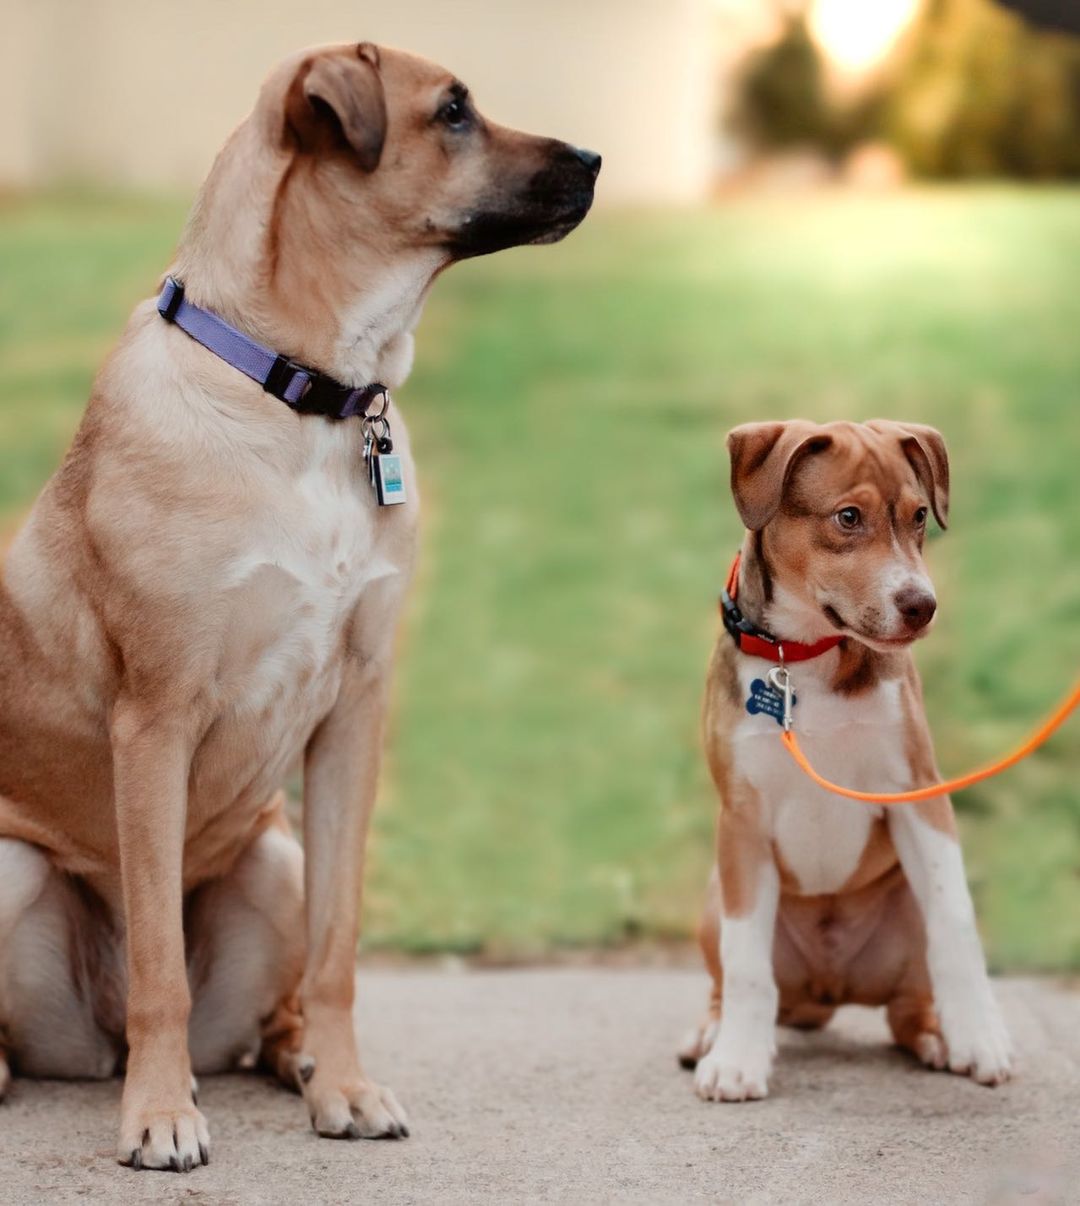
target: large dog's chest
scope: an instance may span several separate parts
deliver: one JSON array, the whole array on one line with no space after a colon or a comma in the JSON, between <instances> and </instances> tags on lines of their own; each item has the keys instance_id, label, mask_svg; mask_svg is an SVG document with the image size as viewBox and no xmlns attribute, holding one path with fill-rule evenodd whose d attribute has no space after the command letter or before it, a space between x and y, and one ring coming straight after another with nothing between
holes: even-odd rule
<instances>
[{"instance_id":1,"label":"large dog's chest","mask_svg":"<svg viewBox=\"0 0 1080 1206\"><path fill-rule=\"evenodd\" d=\"M873 831L883 814L882 808L844 799L818 788L798 768L781 745L779 724L770 715L743 713L731 738L735 775L746 779L757 791L765 813L766 825L782 863L803 893L810 895L836 893L851 885L869 848ZM857 789L888 792L909 787L911 779L899 680L884 681L856 695L844 696L832 691L818 676L791 669L797 701L793 718L800 743L816 769L837 783ZM761 661L744 659L738 669L743 701L750 698L753 681L764 677Z\"/></svg>"},{"instance_id":2,"label":"large dog's chest","mask_svg":"<svg viewBox=\"0 0 1080 1206\"><path fill-rule=\"evenodd\" d=\"M213 813L224 806L257 811L296 762L315 727L329 713L339 692L350 648L357 640L379 641L379 634L357 634L362 598L380 580L402 573L385 538L384 515L373 506L369 483L315 469L299 478L253 526L248 543L226 571L227 612L220 636L220 652L216 674L217 716L196 758L196 774L206 788L204 806Z\"/></svg>"}]
</instances>

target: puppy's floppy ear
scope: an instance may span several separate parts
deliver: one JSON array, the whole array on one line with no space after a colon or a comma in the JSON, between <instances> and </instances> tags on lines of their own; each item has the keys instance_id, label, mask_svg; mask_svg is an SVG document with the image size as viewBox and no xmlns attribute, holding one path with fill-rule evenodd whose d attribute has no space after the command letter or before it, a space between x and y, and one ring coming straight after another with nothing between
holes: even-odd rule
<instances>
[{"instance_id":1,"label":"puppy's floppy ear","mask_svg":"<svg viewBox=\"0 0 1080 1206\"><path fill-rule=\"evenodd\" d=\"M315 151L325 151L344 146L351 147L362 170L372 173L379 164L386 135L387 115L377 47L370 43L360 43L351 53L327 52L315 55L300 68L286 96L286 127L302 148Z\"/></svg>"},{"instance_id":2,"label":"puppy's floppy ear","mask_svg":"<svg viewBox=\"0 0 1080 1206\"><path fill-rule=\"evenodd\" d=\"M949 500L949 460L944 439L940 432L931 427L912 423L875 420L866 425L884 433L894 434L899 438L904 454L912 466L931 503L935 519L944 531L947 527Z\"/></svg>"},{"instance_id":3,"label":"puppy's floppy ear","mask_svg":"<svg viewBox=\"0 0 1080 1206\"><path fill-rule=\"evenodd\" d=\"M935 517L940 527L945 530L947 526L949 503L949 461L944 439L940 432L929 426L905 423L901 425L909 434L902 442L906 454L928 494Z\"/></svg>"},{"instance_id":4,"label":"puppy's floppy ear","mask_svg":"<svg viewBox=\"0 0 1080 1206\"><path fill-rule=\"evenodd\" d=\"M744 524L749 530L760 530L771 520L780 508L788 481L795 466L804 455L823 451L833 444L832 436L819 425L805 420L743 424L728 433L727 443L731 464L731 488L737 508Z\"/></svg>"}]
</instances>

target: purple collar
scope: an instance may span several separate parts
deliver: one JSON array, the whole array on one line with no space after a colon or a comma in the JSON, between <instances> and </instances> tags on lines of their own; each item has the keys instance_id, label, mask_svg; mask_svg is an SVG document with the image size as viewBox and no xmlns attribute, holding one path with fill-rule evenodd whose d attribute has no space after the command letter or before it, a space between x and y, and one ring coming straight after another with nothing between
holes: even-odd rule
<instances>
[{"instance_id":1,"label":"purple collar","mask_svg":"<svg viewBox=\"0 0 1080 1206\"><path fill-rule=\"evenodd\" d=\"M378 383L356 388L344 385L326 375L276 353L237 330L217 315L185 299L183 283L168 275L157 301L157 309L165 320L176 325L202 346L261 385L269 393L302 414L319 414L335 421L365 414L372 401L381 395L388 397L386 387Z\"/></svg>"}]
</instances>

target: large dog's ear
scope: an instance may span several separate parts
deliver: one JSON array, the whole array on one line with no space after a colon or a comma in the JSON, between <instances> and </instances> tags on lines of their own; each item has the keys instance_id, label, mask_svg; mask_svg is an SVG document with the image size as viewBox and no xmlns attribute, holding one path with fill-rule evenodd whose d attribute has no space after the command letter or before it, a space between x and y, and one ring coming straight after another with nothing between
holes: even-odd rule
<instances>
[{"instance_id":1,"label":"large dog's ear","mask_svg":"<svg viewBox=\"0 0 1080 1206\"><path fill-rule=\"evenodd\" d=\"M895 434L900 441L901 447L926 493L937 521L943 531L947 528L949 501L949 462L945 442L941 433L930 426L885 420L874 420L867 425L884 434Z\"/></svg>"},{"instance_id":2,"label":"large dog's ear","mask_svg":"<svg viewBox=\"0 0 1080 1206\"><path fill-rule=\"evenodd\" d=\"M819 425L805 420L793 420L786 422L766 422L741 425L728 434L727 443L731 464L731 487L737 509L744 524L749 530L760 530L772 519L780 508L788 481L795 466L804 455L823 451L834 443L832 436Z\"/></svg>"},{"instance_id":3,"label":"large dog's ear","mask_svg":"<svg viewBox=\"0 0 1080 1206\"><path fill-rule=\"evenodd\" d=\"M386 135L387 115L377 47L370 43L360 43L351 54L333 52L316 55L300 68L286 96L286 126L302 148L315 151L347 146L352 149L362 170L372 173L379 164Z\"/></svg>"}]
</instances>

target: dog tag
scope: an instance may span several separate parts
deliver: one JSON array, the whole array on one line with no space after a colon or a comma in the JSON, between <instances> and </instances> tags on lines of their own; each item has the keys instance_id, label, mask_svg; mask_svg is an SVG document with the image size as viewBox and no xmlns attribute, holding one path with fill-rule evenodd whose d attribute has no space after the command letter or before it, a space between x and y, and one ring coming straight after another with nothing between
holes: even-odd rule
<instances>
[{"instance_id":1,"label":"dog tag","mask_svg":"<svg viewBox=\"0 0 1080 1206\"><path fill-rule=\"evenodd\" d=\"M750 687L750 695L745 704L746 710L750 715L761 714L772 716L778 724L783 725L784 707L784 698L782 694L774 689L763 679L758 678L753 680ZM793 693L791 700L792 708L797 701Z\"/></svg>"},{"instance_id":2,"label":"dog tag","mask_svg":"<svg viewBox=\"0 0 1080 1206\"><path fill-rule=\"evenodd\" d=\"M401 458L398 454L387 454L375 452L370 459L372 482L375 489L379 506L395 505L406 502L406 495Z\"/></svg>"},{"instance_id":3,"label":"dog tag","mask_svg":"<svg viewBox=\"0 0 1080 1206\"><path fill-rule=\"evenodd\" d=\"M365 416L363 456L379 506L389 506L403 503L407 500L401 456L394 454L389 421L384 412L389 401L384 401L383 413L372 416Z\"/></svg>"}]
</instances>

